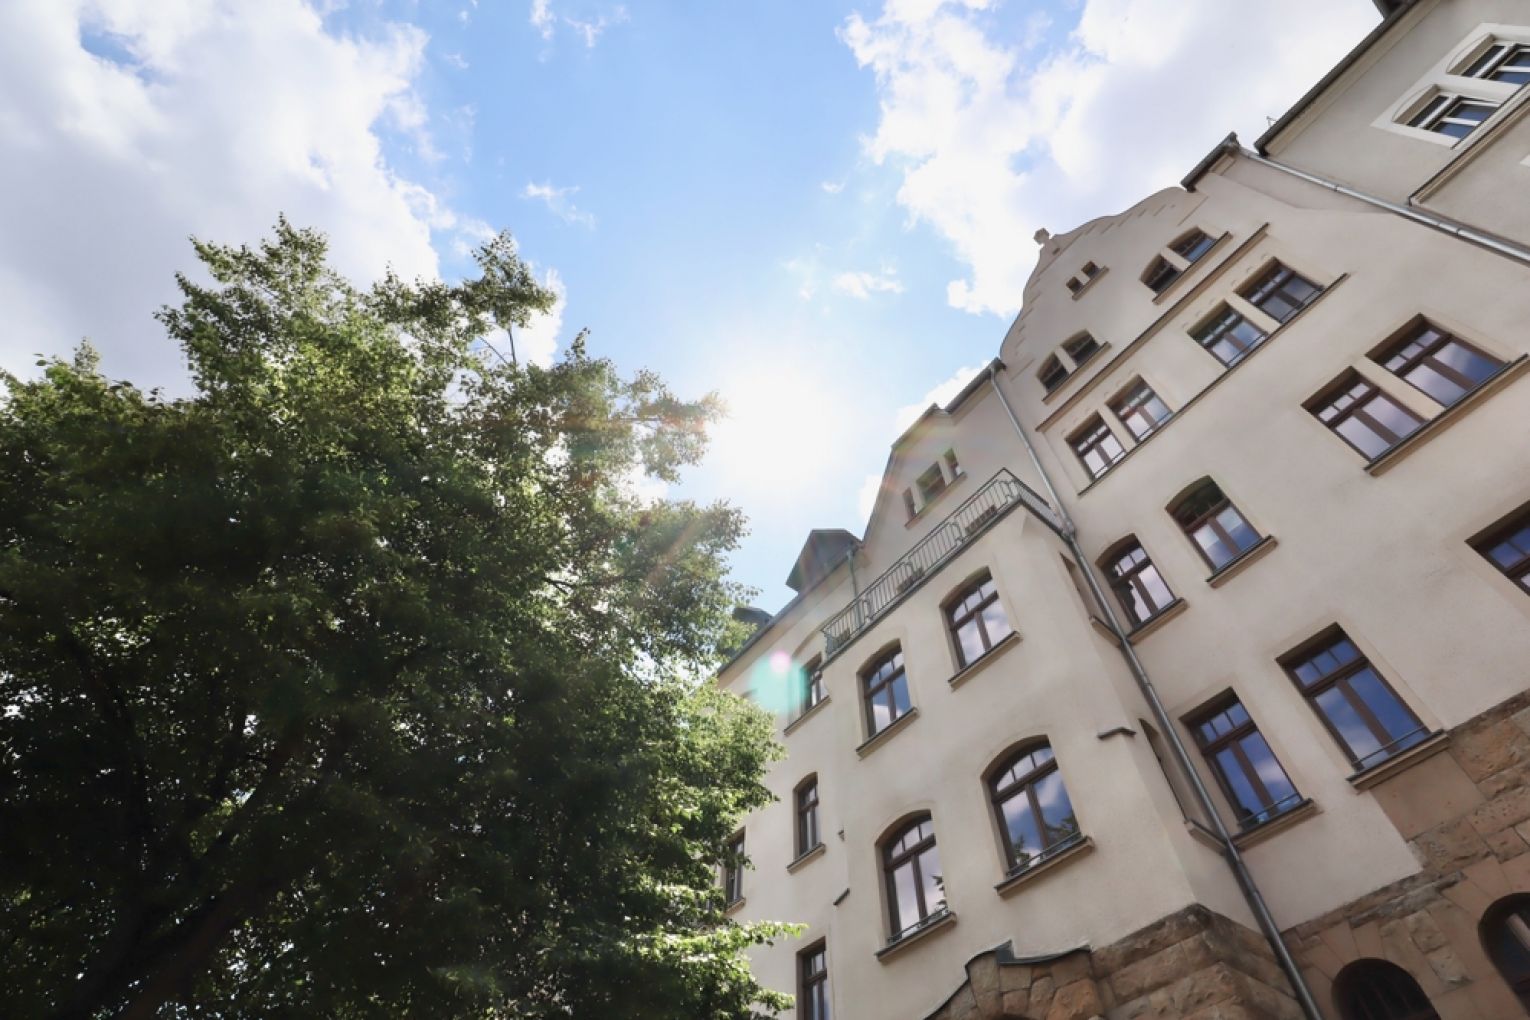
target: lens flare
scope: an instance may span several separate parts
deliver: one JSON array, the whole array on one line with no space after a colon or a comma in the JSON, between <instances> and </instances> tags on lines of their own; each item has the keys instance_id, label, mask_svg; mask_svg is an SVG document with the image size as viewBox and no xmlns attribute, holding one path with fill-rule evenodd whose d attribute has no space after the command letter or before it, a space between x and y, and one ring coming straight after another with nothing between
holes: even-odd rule
<instances>
[{"instance_id":1,"label":"lens flare","mask_svg":"<svg viewBox=\"0 0 1530 1020\"><path fill-rule=\"evenodd\" d=\"M801 667L793 663L789 654L783 651L778 651L756 662L751 669L749 688L754 701L762 707L778 715L784 715L790 712L796 700L796 692L801 689L803 674Z\"/></svg>"}]
</instances>

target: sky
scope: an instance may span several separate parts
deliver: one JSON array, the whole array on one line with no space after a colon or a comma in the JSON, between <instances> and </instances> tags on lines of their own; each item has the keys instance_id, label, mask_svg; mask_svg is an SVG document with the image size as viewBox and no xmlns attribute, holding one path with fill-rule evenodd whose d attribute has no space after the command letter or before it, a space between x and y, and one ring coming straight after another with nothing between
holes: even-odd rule
<instances>
[{"instance_id":1,"label":"sky","mask_svg":"<svg viewBox=\"0 0 1530 1020\"><path fill-rule=\"evenodd\" d=\"M6 0L0 17L0 367L24 375L89 336L111 377L185 390L184 363L151 314L176 298L173 273L193 268L188 236L245 244L267 236L278 215L329 234L336 266L362 284L390 267L407 277L459 278L471 272L471 248L507 227L559 305L516 339L521 355L546 363L587 327L591 350L627 370L654 368L683 396L718 391L731 408L705 461L674 488L648 483L645 494L735 503L752 522L731 571L771 611L791 598L784 580L810 528L841 527L861 534L891 444L928 404L949 399L996 354L1036 257L1035 230L1062 232L1176 182L1231 129L1250 142L1379 20L1368 0L525 0Z\"/></svg>"}]
</instances>

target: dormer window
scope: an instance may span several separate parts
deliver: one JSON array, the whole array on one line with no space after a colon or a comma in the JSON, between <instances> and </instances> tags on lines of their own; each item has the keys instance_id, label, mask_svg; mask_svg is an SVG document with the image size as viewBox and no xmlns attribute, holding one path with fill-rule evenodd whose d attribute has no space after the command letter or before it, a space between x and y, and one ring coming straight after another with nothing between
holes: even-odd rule
<instances>
[{"instance_id":1,"label":"dormer window","mask_svg":"<svg viewBox=\"0 0 1530 1020\"><path fill-rule=\"evenodd\" d=\"M1408 125L1459 139L1465 138L1498 109L1498 104L1479 99L1467 98L1449 93L1441 93L1432 98L1415 116L1408 121Z\"/></svg>"},{"instance_id":2,"label":"dormer window","mask_svg":"<svg viewBox=\"0 0 1530 1020\"><path fill-rule=\"evenodd\" d=\"M1157 294L1163 293L1181 274L1181 270L1159 255L1150 263L1142 278L1142 282Z\"/></svg>"},{"instance_id":3,"label":"dormer window","mask_svg":"<svg viewBox=\"0 0 1530 1020\"><path fill-rule=\"evenodd\" d=\"M1097 264L1091 261L1086 263L1078 272L1065 283L1070 292L1076 296L1082 292L1088 285L1101 271Z\"/></svg>"},{"instance_id":4,"label":"dormer window","mask_svg":"<svg viewBox=\"0 0 1530 1020\"><path fill-rule=\"evenodd\" d=\"M1498 81L1517 86L1530 83L1530 45L1495 40L1481 56L1460 72L1463 76Z\"/></svg>"},{"instance_id":5,"label":"dormer window","mask_svg":"<svg viewBox=\"0 0 1530 1020\"><path fill-rule=\"evenodd\" d=\"M917 478L916 483L922 500L927 503L945 489L947 482L939 464L934 464Z\"/></svg>"},{"instance_id":6,"label":"dormer window","mask_svg":"<svg viewBox=\"0 0 1530 1020\"><path fill-rule=\"evenodd\" d=\"M1186 271L1216 245L1216 239L1197 228L1177 238L1152 259L1141 277L1142 282L1157 294L1162 294Z\"/></svg>"},{"instance_id":7,"label":"dormer window","mask_svg":"<svg viewBox=\"0 0 1530 1020\"><path fill-rule=\"evenodd\" d=\"M1189 263L1193 264L1201 258L1215 244L1215 240L1197 228L1170 245L1170 249L1181 256Z\"/></svg>"},{"instance_id":8,"label":"dormer window","mask_svg":"<svg viewBox=\"0 0 1530 1020\"><path fill-rule=\"evenodd\" d=\"M1062 385L1069 375L1069 369L1063 365L1057 355L1051 355L1044 361L1038 373L1038 378L1046 392L1050 393Z\"/></svg>"},{"instance_id":9,"label":"dormer window","mask_svg":"<svg viewBox=\"0 0 1530 1020\"><path fill-rule=\"evenodd\" d=\"M1098 343L1089 333L1082 333L1063 344L1063 350L1072 360L1076 367L1083 364L1090 357L1101 348Z\"/></svg>"}]
</instances>

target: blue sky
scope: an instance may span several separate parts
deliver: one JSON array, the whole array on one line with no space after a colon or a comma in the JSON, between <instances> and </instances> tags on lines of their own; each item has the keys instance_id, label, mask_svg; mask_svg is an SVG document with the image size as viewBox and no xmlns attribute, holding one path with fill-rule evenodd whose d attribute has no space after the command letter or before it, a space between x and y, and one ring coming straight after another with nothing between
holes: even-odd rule
<instances>
[{"instance_id":1,"label":"blue sky","mask_svg":"<svg viewBox=\"0 0 1530 1020\"><path fill-rule=\"evenodd\" d=\"M173 295L171 273L190 264L187 233L236 242L258 238L280 213L330 232L340 266L360 279L391 263L406 273L455 277L470 268L464 254L489 231L507 226L563 302L519 342L527 355L546 359L585 326L594 350L626 368L653 367L684 394L718 389L735 409L708 461L671 494L737 502L753 523L733 570L773 610L790 597L783 578L810 527L863 528L868 495L894 437L930 399L948 396L996 352L1034 258L1036 227L1062 231L1175 181L1230 128L1251 138L1377 20L1370 0L862 0L629 0L327 1L17 0L0 18L0 299L11 312L0 363L16 372L91 335L112 374L174 387L182 377L149 314Z\"/></svg>"}]
</instances>

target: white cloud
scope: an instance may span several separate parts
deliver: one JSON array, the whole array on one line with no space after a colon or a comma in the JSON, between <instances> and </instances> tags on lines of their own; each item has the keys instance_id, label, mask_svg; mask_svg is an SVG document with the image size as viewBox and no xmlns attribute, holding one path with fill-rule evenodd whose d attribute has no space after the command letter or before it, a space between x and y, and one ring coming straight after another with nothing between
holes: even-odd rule
<instances>
[{"instance_id":1,"label":"white cloud","mask_svg":"<svg viewBox=\"0 0 1530 1020\"><path fill-rule=\"evenodd\" d=\"M537 29L544 40L551 40L555 32L556 20L551 10L550 0L531 0L529 20L532 26Z\"/></svg>"},{"instance_id":2,"label":"white cloud","mask_svg":"<svg viewBox=\"0 0 1530 1020\"><path fill-rule=\"evenodd\" d=\"M844 189L845 181L826 181L821 182L820 186L823 191L832 195L838 194Z\"/></svg>"},{"instance_id":3,"label":"white cloud","mask_svg":"<svg viewBox=\"0 0 1530 1020\"><path fill-rule=\"evenodd\" d=\"M558 271L550 268L543 275L541 283L556 295L555 305L548 313L535 316L529 326L515 330L515 345L517 356L531 363L545 366L551 363L556 352L566 304L566 288Z\"/></svg>"},{"instance_id":4,"label":"white cloud","mask_svg":"<svg viewBox=\"0 0 1530 1020\"><path fill-rule=\"evenodd\" d=\"M849 271L840 273L834 277L832 284L834 291L862 300L867 299L875 293L901 293L904 289L903 284L897 279L896 270L884 269L877 274L866 271Z\"/></svg>"},{"instance_id":5,"label":"white cloud","mask_svg":"<svg viewBox=\"0 0 1530 1020\"><path fill-rule=\"evenodd\" d=\"M182 385L184 365L150 314L161 304L177 300L172 273L193 266L187 234L227 242L251 242L268 234L278 214L328 233L336 268L360 282L374 278L390 263L405 278L438 274L434 237L475 236L484 226L457 214L427 188L403 177L387 163L380 130L399 129L418 146L428 140L427 117L413 90L428 39L418 29L393 24L365 35L327 31L320 11L301 1L165 3L160 0L15 0L0 6L0 224L0 302L10 320L0 345L0 364L15 370L30 366L32 352L62 353L86 334L103 350L105 371L149 384Z\"/></svg>"},{"instance_id":6,"label":"white cloud","mask_svg":"<svg viewBox=\"0 0 1530 1020\"><path fill-rule=\"evenodd\" d=\"M618 5L608 12L589 17L577 17L566 14L560 15L553 11L550 0L532 0L530 8L529 21L545 41L552 42L560 21L584 42L586 48L593 48L602 34L611 26L629 21L629 14L625 7Z\"/></svg>"},{"instance_id":7,"label":"white cloud","mask_svg":"<svg viewBox=\"0 0 1530 1020\"><path fill-rule=\"evenodd\" d=\"M529 182L522 191L523 198L541 201L551 212L565 222L593 229L596 224L595 216L574 205L570 197L580 190L578 186L556 187L548 183L538 184Z\"/></svg>"},{"instance_id":8,"label":"white cloud","mask_svg":"<svg viewBox=\"0 0 1530 1020\"><path fill-rule=\"evenodd\" d=\"M860 65L876 75L881 117L865 148L874 161L894 164L902 178L897 200L914 221L927 223L948 241L970 275L947 284L948 302L967 311L1013 314L1036 255L1029 239L1039 226L1061 233L1094 216L1114 212L1183 176L1231 128L1254 134L1322 75L1377 19L1367 0L1289 0L1279 5L1215 0L1083 0L1076 26L1062 45L1040 46L1050 27L1034 14L1009 38L998 28L990 0L888 0L874 20L852 13L839 33Z\"/></svg>"}]
</instances>

